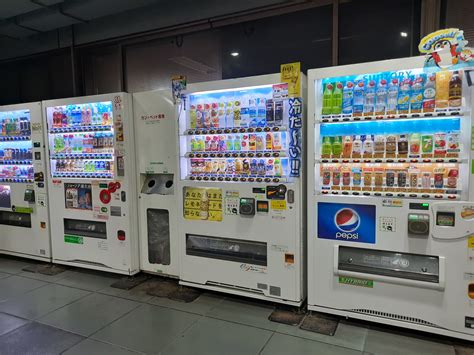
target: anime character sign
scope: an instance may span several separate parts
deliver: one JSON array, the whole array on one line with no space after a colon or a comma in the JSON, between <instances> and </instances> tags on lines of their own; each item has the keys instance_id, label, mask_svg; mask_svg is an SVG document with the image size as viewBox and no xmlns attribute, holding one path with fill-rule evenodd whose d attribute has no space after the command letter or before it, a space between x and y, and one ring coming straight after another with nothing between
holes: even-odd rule
<instances>
[{"instance_id":1,"label":"anime character sign","mask_svg":"<svg viewBox=\"0 0 474 355\"><path fill-rule=\"evenodd\" d=\"M425 67L438 67L444 69L454 65L470 65L474 64L474 50L467 46L468 41L464 37L463 31L456 28L449 28L447 29L442 29L429 34L420 40L419 49L420 53L425 54Z\"/></svg>"}]
</instances>

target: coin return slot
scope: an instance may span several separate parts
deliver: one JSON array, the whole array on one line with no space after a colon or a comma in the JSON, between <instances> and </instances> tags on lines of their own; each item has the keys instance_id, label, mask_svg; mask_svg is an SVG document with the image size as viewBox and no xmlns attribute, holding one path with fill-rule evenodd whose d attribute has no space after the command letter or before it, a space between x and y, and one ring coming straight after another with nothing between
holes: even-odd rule
<instances>
[{"instance_id":1,"label":"coin return slot","mask_svg":"<svg viewBox=\"0 0 474 355\"><path fill-rule=\"evenodd\" d=\"M474 283L470 283L472 284L469 284L468 289L468 294L469 298L474 299Z\"/></svg>"}]
</instances>

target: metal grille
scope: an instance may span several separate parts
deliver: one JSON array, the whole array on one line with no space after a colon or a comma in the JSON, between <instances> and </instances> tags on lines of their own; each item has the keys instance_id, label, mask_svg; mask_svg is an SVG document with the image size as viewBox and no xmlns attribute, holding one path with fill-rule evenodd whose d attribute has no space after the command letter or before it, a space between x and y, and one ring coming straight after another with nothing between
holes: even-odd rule
<instances>
[{"instance_id":1,"label":"metal grille","mask_svg":"<svg viewBox=\"0 0 474 355\"><path fill-rule=\"evenodd\" d=\"M439 328L441 328L437 325L424 320L413 317L411 317L395 314L384 312L377 311L369 309L351 309L348 311L359 313L390 319L421 325Z\"/></svg>"}]
</instances>

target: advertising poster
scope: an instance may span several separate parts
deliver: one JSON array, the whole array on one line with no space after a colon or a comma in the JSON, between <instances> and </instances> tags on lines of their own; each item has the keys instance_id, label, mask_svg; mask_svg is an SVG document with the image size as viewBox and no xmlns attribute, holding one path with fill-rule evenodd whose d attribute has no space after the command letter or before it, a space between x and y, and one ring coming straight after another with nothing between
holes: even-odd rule
<instances>
[{"instance_id":1,"label":"advertising poster","mask_svg":"<svg viewBox=\"0 0 474 355\"><path fill-rule=\"evenodd\" d=\"M343 241L375 244L376 238L376 209L374 205L352 204L318 202L318 211L325 211L318 215L318 228L317 237L321 239L327 239Z\"/></svg>"},{"instance_id":2,"label":"advertising poster","mask_svg":"<svg viewBox=\"0 0 474 355\"><path fill-rule=\"evenodd\" d=\"M67 209L92 210L92 189L91 184L73 183L65 183L65 206Z\"/></svg>"},{"instance_id":3,"label":"advertising poster","mask_svg":"<svg viewBox=\"0 0 474 355\"><path fill-rule=\"evenodd\" d=\"M218 222L222 221L223 210L222 205L222 190L215 188L199 188L185 187L184 212L184 219L216 221Z\"/></svg>"},{"instance_id":4,"label":"advertising poster","mask_svg":"<svg viewBox=\"0 0 474 355\"><path fill-rule=\"evenodd\" d=\"M8 185L0 185L0 208L11 208L11 187Z\"/></svg>"}]
</instances>

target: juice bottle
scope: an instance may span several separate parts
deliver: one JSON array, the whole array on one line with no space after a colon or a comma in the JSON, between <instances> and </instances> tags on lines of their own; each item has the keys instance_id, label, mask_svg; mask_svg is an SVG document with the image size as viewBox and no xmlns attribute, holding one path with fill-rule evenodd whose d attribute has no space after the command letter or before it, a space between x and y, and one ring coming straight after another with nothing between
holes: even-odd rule
<instances>
[{"instance_id":1,"label":"juice bottle","mask_svg":"<svg viewBox=\"0 0 474 355\"><path fill-rule=\"evenodd\" d=\"M407 136L404 134L403 134L399 136L397 147L398 145L398 153L399 155L403 154L403 155L408 153L408 143Z\"/></svg>"},{"instance_id":2,"label":"juice bottle","mask_svg":"<svg viewBox=\"0 0 474 355\"><path fill-rule=\"evenodd\" d=\"M230 102L227 102L225 110L225 127L231 128L229 127L234 127L234 102L232 101L228 101Z\"/></svg>"},{"instance_id":3,"label":"juice bottle","mask_svg":"<svg viewBox=\"0 0 474 355\"><path fill-rule=\"evenodd\" d=\"M275 132L274 134L273 132L273 150L281 150L282 148L281 140L281 136L279 132Z\"/></svg>"},{"instance_id":4,"label":"juice bottle","mask_svg":"<svg viewBox=\"0 0 474 355\"><path fill-rule=\"evenodd\" d=\"M352 136L348 135L349 136L344 136L343 141L343 146L342 155L345 157L350 157L352 152Z\"/></svg>"},{"instance_id":5,"label":"juice bottle","mask_svg":"<svg viewBox=\"0 0 474 355\"><path fill-rule=\"evenodd\" d=\"M397 113L398 96L399 88L399 79L397 78L392 78L388 87L387 100L387 104L386 113L389 115L393 115Z\"/></svg>"},{"instance_id":6,"label":"juice bottle","mask_svg":"<svg viewBox=\"0 0 474 355\"><path fill-rule=\"evenodd\" d=\"M272 150L273 148L273 137L271 133L266 133L265 138L265 149L268 150Z\"/></svg>"},{"instance_id":7,"label":"juice bottle","mask_svg":"<svg viewBox=\"0 0 474 355\"><path fill-rule=\"evenodd\" d=\"M374 80L370 80L367 85L365 93L364 106L364 115L366 116L370 116L374 114L375 104L376 88L376 84Z\"/></svg>"},{"instance_id":8,"label":"juice bottle","mask_svg":"<svg viewBox=\"0 0 474 355\"><path fill-rule=\"evenodd\" d=\"M341 137L339 136L337 136L333 138L332 147L332 154L334 157L338 157L341 155L342 151L342 144Z\"/></svg>"},{"instance_id":9,"label":"juice bottle","mask_svg":"<svg viewBox=\"0 0 474 355\"><path fill-rule=\"evenodd\" d=\"M374 152L374 142L372 139L372 135L366 135L366 139L364 140L363 147L363 152L364 156L372 156L372 155Z\"/></svg>"},{"instance_id":10,"label":"juice bottle","mask_svg":"<svg viewBox=\"0 0 474 355\"><path fill-rule=\"evenodd\" d=\"M378 81L376 93L375 104L375 115L383 115L386 113L387 103L387 97L388 93L387 86L387 80L382 78Z\"/></svg>"},{"instance_id":11,"label":"juice bottle","mask_svg":"<svg viewBox=\"0 0 474 355\"><path fill-rule=\"evenodd\" d=\"M365 86L364 80L359 80L356 85L353 91L353 116L362 116L364 109Z\"/></svg>"},{"instance_id":12,"label":"juice bottle","mask_svg":"<svg viewBox=\"0 0 474 355\"><path fill-rule=\"evenodd\" d=\"M332 111L332 98L334 86L333 83L326 83L325 85L324 83L323 94L322 115L330 115Z\"/></svg>"},{"instance_id":13,"label":"juice bottle","mask_svg":"<svg viewBox=\"0 0 474 355\"><path fill-rule=\"evenodd\" d=\"M333 92L332 99L332 111L331 109L332 114L338 115L341 114L342 110L343 94L343 87L342 82L337 82L335 85Z\"/></svg>"},{"instance_id":14,"label":"juice bottle","mask_svg":"<svg viewBox=\"0 0 474 355\"><path fill-rule=\"evenodd\" d=\"M420 155L421 147L421 138L419 133L411 133L409 137L409 146L410 156L412 156L416 157Z\"/></svg>"},{"instance_id":15,"label":"juice bottle","mask_svg":"<svg viewBox=\"0 0 474 355\"><path fill-rule=\"evenodd\" d=\"M190 128L192 129L196 129L197 126L196 121L196 106L194 105L190 105L190 109L189 113L190 117Z\"/></svg>"},{"instance_id":16,"label":"juice bottle","mask_svg":"<svg viewBox=\"0 0 474 355\"><path fill-rule=\"evenodd\" d=\"M433 150L433 135L429 134L423 134L421 137L421 146L422 154L431 154Z\"/></svg>"},{"instance_id":17,"label":"juice bottle","mask_svg":"<svg viewBox=\"0 0 474 355\"><path fill-rule=\"evenodd\" d=\"M345 115L352 115L353 109L353 97L354 83L350 81L347 81L343 89L342 108L342 114Z\"/></svg>"},{"instance_id":18,"label":"juice bottle","mask_svg":"<svg viewBox=\"0 0 474 355\"><path fill-rule=\"evenodd\" d=\"M399 114L408 114L409 112L410 105L411 89L411 78L404 78L400 83L398 98L397 109Z\"/></svg>"},{"instance_id":19,"label":"juice bottle","mask_svg":"<svg viewBox=\"0 0 474 355\"><path fill-rule=\"evenodd\" d=\"M428 74L426 79L425 82L423 92L423 112L433 112L435 108L436 86L436 75L434 74Z\"/></svg>"},{"instance_id":20,"label":"juice bottle","mask_svg":"<svg viewBox=\"0 0 474 355\"><path fill-rule=\"evenodd\" d=\"M240 127L241 124L240 109L241 104L240 101L236 100L233 105L233 116L232 114L233 120L233 127L237 127L236 128Z\"/></svg>"},{"instance_id":21,"label":"juice bottle","mask_svg":"<svg viewBox=\"0 0 474 355\"><path fill-rule=\"evenodd\" d=\"M331 138L328 136L324 136L326 137L323 137L322 145L322 149L321 154L324 156L330 156L332 152L332 147Z\"/></svg>"},{"instance_id":22,"label":"juice bottle","mask_svg":"<svg viewBox=\"0 0 474 355\"><path fill-rule=\"evenodd\" d=\"M210 105L211 107L210 111L211 127L216 128L220 127L219 126L218 106L218 104L217 103L213 103Z\"/></svg>"},{"instance_id":23,"label":"juice bottle","mask_svg":"<svg viewBox=\"0 0 474 355\"><path fill-rule=\"evenodd\" d=\"M196 107L196 128L202 128L203 126L203 114L204 108L202 104L197 104Z\"/></svg>"},{"instance_id":24,"label":"juice bottle","mask_svg":"<svg viewBox=\"0 0 474 355\"><path fill-rule=\"evenodd\" d=\"M435 105L436 109L444 110L448 107L449 99L449 85L451 76L451 72L447 71L448 70L444 70L436 73L436 100Z\"/></svg>"},{"instance_id":25,"label":"juice bottle","mask_svg":"<svg viewBox=\"0 0 474 355\"><path fill-rule=\"evenodd\" d=\"M413 80L411 88L410 107L410 112L413 113L418 113L422 112L423 102L423 96L425 76L422 74L418 75L416 75Z\"/></svg>"},{"instance_id":26,"label":"juice bottle","mask_svg":"<svg viewBox=\"0 0 474 355\"><path fill-rule=\"evenodd\" d=\"M449 82L449 107L453 107L457 108L461 106L462 104L462 79L458 71L454 71Z\"/></svg>"},{"instance_id":27,"label":"juice bottle","mask_svg":"<svg viewBox=\"0 0 474 355\"><path fill-rule=\"evenodd\" d=\"M256 139L256 150L259 151L263 151L265 148L265 139L264 134L257 134Z\"/></svg>"},{"instance_id":28,"label":"juice bottle","mask_svg":"<svg viewBox=\"0 0 474 355\"><path fill-rule=\"evenodd\" d=\"M360 156L360 155L362 152L362 142L361 137L360 135L356 135L355 138L352 143L352 155L355 156Z\"/></svg>"}]
</instances>

